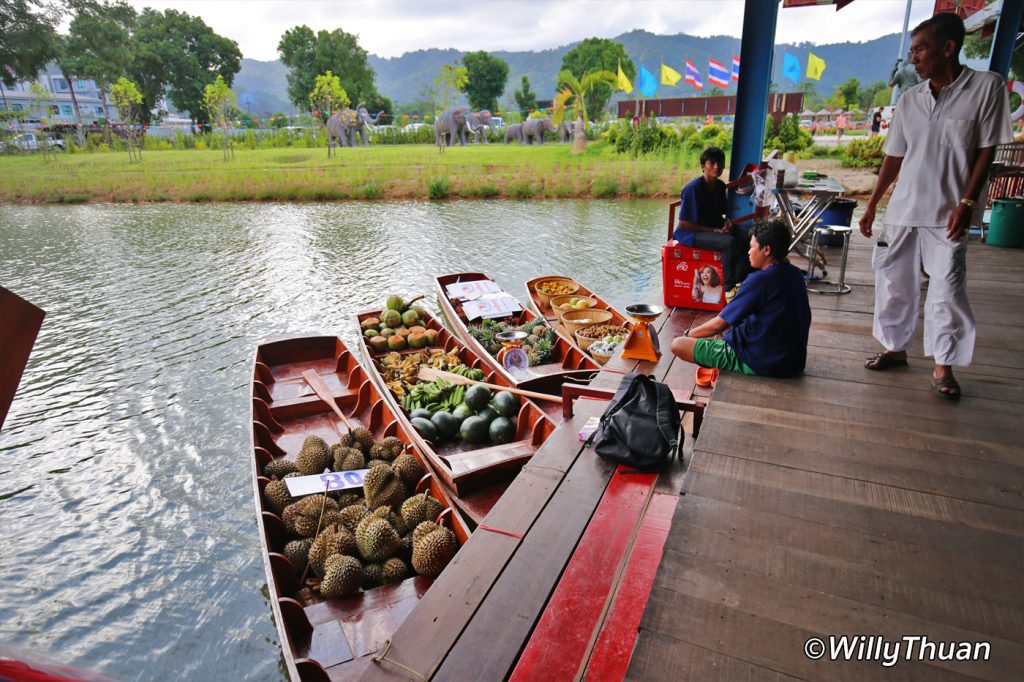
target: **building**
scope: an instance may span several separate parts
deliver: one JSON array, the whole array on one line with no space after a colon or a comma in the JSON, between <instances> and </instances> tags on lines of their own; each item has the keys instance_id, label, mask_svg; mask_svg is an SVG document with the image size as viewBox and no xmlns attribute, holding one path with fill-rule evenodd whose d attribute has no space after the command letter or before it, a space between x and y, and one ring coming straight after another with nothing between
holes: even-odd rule
<instances>
[{"instance_id":1,"label":"building","mask_svg":"<svg viewBox=\"0 0 1024 682\"><path fill-rule=\"evenodd\" d=\"M50 63L38 75L34 82L47 91L48 96L40 101L32 91L32 82L20 82L10 89L0 86L0 108L20 114L23 122L29 124L76 124L71 94L72 86L77 100L83 123L88 124L104 118L105 114L98 86L94 81L86 79L76 79L68 83L55 63ZM107 97L110 114L113 118L117 118L117 109L108 92Z\"/></svg>"}]
</instances>

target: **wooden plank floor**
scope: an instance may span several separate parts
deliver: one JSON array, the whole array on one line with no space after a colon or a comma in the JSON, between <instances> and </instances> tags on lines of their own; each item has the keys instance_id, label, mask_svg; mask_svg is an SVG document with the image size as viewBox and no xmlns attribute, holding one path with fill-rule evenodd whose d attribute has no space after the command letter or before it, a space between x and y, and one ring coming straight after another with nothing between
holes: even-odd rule
<instances>
[{"instance_id":1,"label":"wooden plank floor","mask_svg":"<svg viewBox=\"0 0 1024 682\"><path fill-rule=\"evenodd\" d=\"M1024 345L1024 252L971 243L968 253L968 289L979 328L974 365L956 370L965 395L959 403L945 402L929 392L930 360L923 358L920 329L909 353L911 367L875 373L862 368L864 358L880 349L870 334L874 292L868 241L855 236L846 277L854 292L842 297L811 296L813 319L806 376L786 381L722 374L688 468L676 489L681 495L627 674L630 680L1020 680L1024 674ZM887 668L879 659L852 661L812 660L804 654L807 639L819 636L828 646L829 636L883 636L890 647L904 637L925 636L932 642L988 642L991 649L988 661L924 660L906 660L908 644L901 641L900 660Z\"/></svg>"}]
</instances>

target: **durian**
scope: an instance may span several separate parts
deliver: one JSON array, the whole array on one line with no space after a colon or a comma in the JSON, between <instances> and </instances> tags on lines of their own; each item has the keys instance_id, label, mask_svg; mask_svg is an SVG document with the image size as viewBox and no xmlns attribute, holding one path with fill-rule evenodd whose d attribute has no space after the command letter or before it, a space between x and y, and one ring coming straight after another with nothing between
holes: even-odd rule
<instances>
[{"instance_id":1,"label":"durian","mask_svg":"<svg viewBox=\"0 0 1024 682\"><path fill-rule=\"evenodd\" d=\"M381 584L388 584L402 582L409 574L409 570L404 561L398 557L393 557L384 562L382 570Z\"/></svg>"},{"instance_id":2,"label":"durian","mask_svg":"<svg viewBox=\"0 0 1024 682\"><path fill-rule=\"evenodd\" d=\"M335 493L332 493L332 498L336 500L340 509L357 504L361 504L364 500L362 496L351 490L339 491Z\"/></svg>"},{"instance_id":3,"label":"durian","mask_svg":"<svg viewBox=\"0 0 1024 682\"><path fill-rule=\"evenodd\" d=\"M265 487L263 492L264 498L272 511L277 514L280 515L284 509L295 501L289 492L285 481L276 479L269 482Z\"/></svg>"},{"instance_id":4,"label":"durian","mask_svg":"<svg viewBox=\"0 0 1024 682\"><path fill-rule=\"evenodd\" d=\"M348 596L357 593L363 581L363 566L355 557L344 555L334 555L326 563L324 569L324 577L320 584L320 592L324 597L333 598Z\"/></svg>"},{"instance_id":5,"label":"durian","mask_svg":"<svg viewBox=\"0 0 1024 682\"><path fill-rule=\"evenodd\" d=\"M347 471L365 468L366 462L363 452L359 449L354 447L342 447L337 445L332 448L333 462L335 471Z\"/></svg>"},{"instance_id":6,"label":"durian","mask_svg":"<svg viewBox=\"0 0 1024 682\"><path fill-rule=\"evenodd\" d=\"M283 554L288 558L292 565L294 571L297 576L301 576L305 570L308 562L308 555L314 540L308 538L304 538L299 540L293 540L287 543L283 550Z\"/></svg>"},{"instance_id":7,"label":"durian","mask_svg":"<svg viewBox=\"0 0 1024 682\"><path fill-rule=\"evenodd\" d=\"M402 504L401 511L401 516L408 528L415 528L424 521L434 521L443 510L443 506L437 501L431 497L426 493L420 493L409 498Z\"/></svg>"},{"instance_id":8,"label":"durian","mask_svg":"<svg viewBox=\"0 0 1024 682\"><path fill-rule=\"evenodd\" d=\"M285 475L297 471L297 467L293 461L283 458L270 461L263 469L263 475L269 478L283 479Z\"/></svg>"},{"instance_id":9,"label":"durian","mask_svg":"<svg viewBox=\"0 0 1024 682\"><path fill-rule=\"evenodd\" d=\"M403 453L397 457L391 466L394 471L398 474L408 490L414 490L419 480L423 476L425 472L422 466L415 457L407 453Z\"/></svg>"},{"instance_id":10,"label":"durian","mask_svg":"<svg viewBox=\"0 0 1024 682\"><path fill-rule=\"evenodd\" d=\"M363 558L371 562L379 562L391 557L397 552L400 544L400 538L394 528L386 519L371 515L362 520L357 527L355 535L358 548Z\"/></svg>"},{"instance_id":11,"label":"durian","mask_svg":"<svg viewBox=\"0 0 1024 682\"><path fill-rule=\"evenodd\" d=\"M380 444L388 449L392 454L392 460L400 455L405 449L405 445L402 440L394 436L388 436L382 440Z\"/></svg>"},{"instance_id":12,"label":"durian","mask_svg":"<svg viewBox=\"0 0 1024 682\"><path fill-rule=\"evenodd\" d=\"M433 577L439 575L458 550L457 539L453 532L446 528L438 526L431 522L423 522L414 530L412 561L413 568L422 575Z\"/></svg>"},{"instance_id":13,"label":"durian","mask_svg":"<svg viewBox=\"0 0 1024 682\"><path fill-rule=\"evenodd\" d=\"M305 438L302 447L295 461L298 470L307 475L319 474L329 467L333 458L328 444L321 437L314 435L310 435Z\"/></svg>"},{"instance_id":14,"label":"durian","mask_svg":"<svg viewBox=\"0 0 1024 682\"><path fill-rule=\"evenodd\" d=\"M364 504L359 503L342 508L339 515L340 522L353 533L361 520L365 517L370 514L370 510Z\"/></svg>"},{"instance_id":15,"label":"durian","mask_svg":"<svg viewBox=\"0 0 1024 682\"><path fill-rule=\"evenodd\" d=\"M373 433L369 430L363 427L359 427L352 430L350 434L355 444L351 447L358 447L364 454L368 454L374 442Z\"/></svg>"},{"instance_id":16,"label":"durian","mask_svg":"<svg viewBox=\"0 0 1024 682\"><path fill-rule=\"evenodd\" d=\"M364 490L367 506L374 509L380 506L387 506L393 509L399 507L406 496L406 488L400 477L386 464L375 466L368 471L364 478Z\"/></svg>"},{"instance_id":17,"label":"durian","mask_svg":"<svg viewBox=\"0 0 1024 682\"><path fill-rule=\"evenodd\" d=\"M282 514L282 519L287 529L295 535L312 538L316 535L318 528L325 528L330 525L340 522L339 509L335 501L320 494L300 498L301 499L285 508ZM321 519L321 508L323 512Z\"/></svg>"},{"instance_id":18,"label":"durian","mask_svg":"<svg viewBox=\"0 0 1024 682\"><path fill-rule=\"evenodd\" d=\"M379 563L367 563L363 569L363 577L362 588L365 590L370 590L383 584L383 565Z\"/></svg>"},{"instance_id":19,"label":"durian","mask_svg":"<svg viewBox=\"0 0 1024 682\"><path fill-rule=\"evenodd\" d=\"M318 576L324 576L325 564L330 557L337 554L355 555L357 548L354 535L344 526L336 525L324 529L313 542L308 555L309 565Z\"/></svg>"}]
</instances>

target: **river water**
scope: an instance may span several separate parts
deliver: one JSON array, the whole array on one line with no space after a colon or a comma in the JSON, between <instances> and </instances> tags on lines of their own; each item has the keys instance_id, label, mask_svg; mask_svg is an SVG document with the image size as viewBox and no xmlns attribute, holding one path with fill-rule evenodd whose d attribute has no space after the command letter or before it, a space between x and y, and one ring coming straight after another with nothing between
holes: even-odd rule
<instances>
[{"instance_id":1,"label":"river water","mask_svg":"<svg viewBox=\"0 0 1024 682\"><path fill-rule=\"evenodd\" d=\"M185 679L199 680L282 679L280 651L267 597L251 492L248 385L253 347L268 335L304 332L338 333L351 345L357 337L354 312L382 305L387 294L426 294L433 310L432 277L446 272L482 271L522 298L525 279L541 274L574 275L617 305L661 301L659 250L665 239L666 201L514 201L31 207L3 207L0 211L0 283L46 310L47 316L0 439L0 644L28 655L100 671L118 680Z\"/></svg>"}]
</instances>

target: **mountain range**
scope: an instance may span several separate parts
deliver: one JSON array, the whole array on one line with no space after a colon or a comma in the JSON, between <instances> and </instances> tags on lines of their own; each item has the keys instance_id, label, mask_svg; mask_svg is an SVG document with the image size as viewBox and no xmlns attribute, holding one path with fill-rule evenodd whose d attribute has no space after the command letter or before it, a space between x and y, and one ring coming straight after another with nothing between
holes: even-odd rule
<instances>
[{"instance_id":1,"label":"mountain range","mask_svg":"<svg viewBox=\"0 0 1024 682\"><path fill-rule=\"evenodd\" d=\"M774 50L773 80L783 92L794 91L797 85L780 74L784 52L796 55L805 69L808 51L826 61L826 68L815 88L824 98L832 94L833 88L855 76L863 86L875 81L888 79L899 47L899 34L890 34L867 42L814 45L809 43L777 45ZM620 43L638 68L642 64L657 77L662 62L683 74L687 57L706 79L709 56L731 69L732 55L739 55L740 39L727 36L698 37L685 34L659 35L635 29L612 39ZM442 65L461 59L463 51L433 48L405 53L398 57L384 59L371 54L367 60L375 72L378 91L398 105L428 98L425 94ZM243 59L233 85L242 108L262 117L273 112L298 113L287 97L287 68L281 62ZM573 43L549 50L516 52L498 51L490 53L508 62L509 72L505 94L498 102L503 107L515 106L510 94L520 87L522 76L527 76L533 92L542 100L552 98L563 55L579 43ZM675 86L659 86L655 98L699 96L694 88L681 81ZM727 92L735 92L734 81Z\"/></svg>"}]
</instances>

